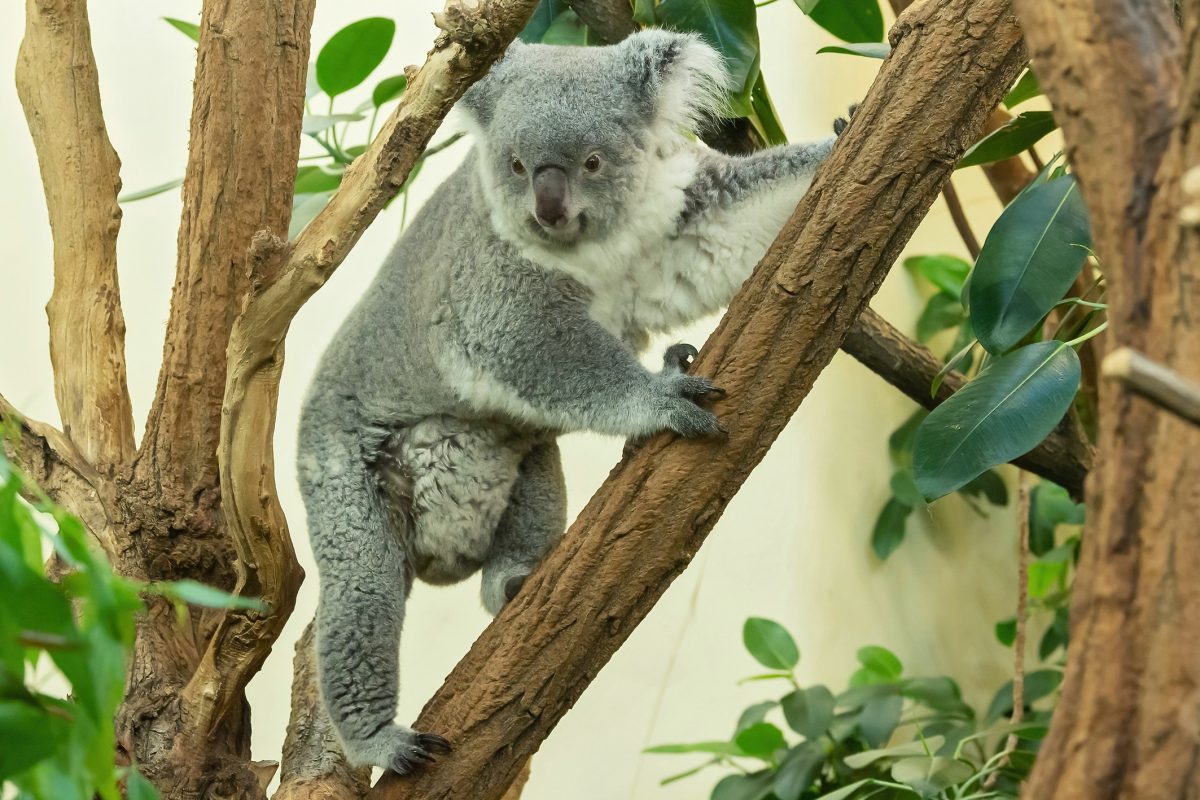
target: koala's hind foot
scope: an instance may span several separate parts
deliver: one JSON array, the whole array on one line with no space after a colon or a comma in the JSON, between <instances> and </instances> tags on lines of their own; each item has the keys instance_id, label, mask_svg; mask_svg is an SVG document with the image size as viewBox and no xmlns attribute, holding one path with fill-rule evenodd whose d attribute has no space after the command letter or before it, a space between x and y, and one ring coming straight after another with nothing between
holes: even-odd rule
<instances>
[{"instance_id":1,"label":"koala's hind foot","mask_svg":"<svg viewBox=\"0 0 1200 800\"><path fill-rule=\"evenodd\" d=\"M833 122L833 130L836 136L840 136L848 126L854 115L858 109L858 104L851 104L848 109L848 113L847 117L837 117Z\"/></svg>"},{"instance_id":2,"label":"koala's hind foot","mask_svg":"<svg viewBox=\"0 0 1200 800\"><path fill-rule=\"evenodd\" d=\"M451 753L452 747L446 739L435 734L419 733L406 727L394 724L390 724L363 740L355 742L345 742L347 754L352 761L383 766L401 775L411 774L420 767L435 760L435 756Z\"/></svg>"}]
</instances>

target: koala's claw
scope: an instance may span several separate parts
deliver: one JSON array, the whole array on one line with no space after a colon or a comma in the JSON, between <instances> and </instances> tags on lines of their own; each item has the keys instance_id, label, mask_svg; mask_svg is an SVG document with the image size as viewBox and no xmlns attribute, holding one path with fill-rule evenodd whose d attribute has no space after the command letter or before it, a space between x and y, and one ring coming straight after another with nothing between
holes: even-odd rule
<instances>
[{"instance_id":1,"label":"koala's claw","mask_svg":"<svg viewBox=\"0 0 1200 800\"><path fill-rule=\"evenodd\" d=\"M849 105L848 114L846 118L840 117L835 119L833 123L833 128L835 135L840 136L848 126L850 121L858 109L858 103Z\"/></svg>"},{"instance_id":2,"label":"koala's claw","mask_svg":"<svg viewBox=\"0 0 1200 800\"><path fill-rule=\"evenodd\" d=\"M419 746L428 751L442 755L447 754L453 751L453 747L447 739L439 735L427 733L417 734L417 742ZM431 755L429 760L433 760Z\"/></svg>"},{"instance_id":3,"label":"koala's claw","mask_svg":"<svg viewBox=\"0 0 1200 800\"><path fill-rule=\"evenodd\" d=\"M669 347L665 352L663 366L664 371L672 371L686 373L698 355L698 351L694 346L684 343L678 343Z\"/></svg>"}]
</instances>

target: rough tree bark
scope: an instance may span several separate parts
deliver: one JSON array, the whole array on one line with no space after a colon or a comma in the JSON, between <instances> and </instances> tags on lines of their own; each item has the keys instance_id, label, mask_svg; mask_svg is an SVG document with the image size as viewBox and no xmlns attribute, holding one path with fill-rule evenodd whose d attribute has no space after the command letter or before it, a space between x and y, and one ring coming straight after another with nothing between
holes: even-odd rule
<instances>
[{"instance_id":1,"label":"rough tree bark","mask_svg":"<svg viewBox=\"0 0 1200 800\"><path fill-rule=\"evenodd\" d=\"M1088 520L1073 595L1069 660L1063 695L1024 796L1060 800L1172 800L1200 798L1200 669L1194 628L1200 616L1200 431L1112 381L1100 383L1100 465L1090 478ZM1099 0L1015 0L1041 79L1063 131L1068 156L1090 210L1097 257L1108 280L1108 347L1129 346L1189 379L1200 378L1200 230L1180 224L1182 171L1200 162L1196 120L1200 105L1200 3L1186 3L1188 57L1182 67L1179 34L1170 3Z\"/></svg>"},{"instance_id":2,"label":"rough tree bark","mask_svg":"<svg viewBox=\"0 0 1200 800\"><path fill-rule=\"evenodd\" d=\"M26 27L17 59L16 84L38 158L54 244L54 289L47 309L56 398L64 432L94 469L111 477L117 466L126 463L134 451L132 412L127 388L124 349L125 326L120 304L116 256L116 239L122 215L116 199L120 188L119 159L108 138L101 109L97 73L90 40L90 33L85 0L26 0Z\"/></svg>"},{"instance_id":3,"label":"rough tree bark","mask_svg":"<svg viewBox=\"0 0 1200 800\"><path fill-rule=\"evenodd\" d=\"M421 714L415 727L447 734L458 745L453 757L408 780L386 775L371 794L378 798L463 798L495 800L582 691L692 557L734 493L799 405L928 209L957 160L1025 62L1025 48L1006 0L928 0L910 10L891 31L894 48L852 123L775 244L736 297L694 367L730 392L717 410L729 432L723 441L696 442L656 436L625 458L518 595L490 625Z\"/></svg>"}]
</instances>

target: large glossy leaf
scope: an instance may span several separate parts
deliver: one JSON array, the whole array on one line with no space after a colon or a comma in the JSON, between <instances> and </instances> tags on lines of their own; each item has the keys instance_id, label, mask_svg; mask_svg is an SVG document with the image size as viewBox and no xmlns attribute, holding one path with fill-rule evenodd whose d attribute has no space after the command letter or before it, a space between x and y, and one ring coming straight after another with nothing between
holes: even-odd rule
<instances>
[{"instance_id":1,"label":"large glossy leaf","mask_svg":"<svg viewBox=\"0 0 1200 800\"><path fill-rule=\"evenodd\" d=\"M754 0L663 0L657 8L658 18L662 26L673 30L698 33L708 43L721 53L730 72L730 82L727 88L732 95L743 97L743 103L748 103L749 94L759 73L759 41Z\"/></svg>"},{"instance_id":2,"label":"large glossy leaf","mask_svg":"<svg viewBox=\"0 0 1200 800\"><path fill-rule=\"evenodd\" d=\"M927 343L942 330L959 327L965 318L965 312L957 298L940 292L930 297L917 321L916 331L918 342Z\"/></svg>"},{"instance_id":3,"label":"large glossy leaf","mask_svg":"<svg viewBox=\"0 0 1200 800\"><path fill-rule=\"evenodd\" d=\"M1022 113L975 144L966 152L957 167L962 168L998 161L1012 157L1028 149L1058 127L1050 111L1032 111Z\"/></svg>"},{"instance_id":4,"label":"large glossy leaf","mask_svg":"<svg viewBox=\"0 0 1200 800\"><path fill-rule=\"evenodd\" d=\"M382 61L390 48L395 32L395 21L381 17L371 17L351 23L335 33L320 51L316 60L316 75L319 86L331 98L361 84Z\"/></svg>"},{"instance_id":5,"label":"large glossy leaf","mask_svg":"<svg viewBox=\"0 0 1200 800\"><path fill-rule=\"evenodd\" d=\"M808 13L811 19L823 28L842 40L853 43L880 42L883 38L884 30L883 19L878 0L821 0Z\"/></svg>"},{"instance_id":6,"label":"large glossy leaf","mask_svg":"<svg viewBox=\"0 0 1200 800\"><path fill-rule=\"evenodd\" d=\"M969 294L973 329L981 344L992 353L1002 353L1020 341L1061 299L1078 274L1091 243L1087 211L1074 178L1065 175L1027 189L1011 202L989 232L970 279Z\"/></svg>"},{"instance_id":7,"label":"large glossy leaf","mask_svg":"<svg viewBox=\"0 0 1200 800\"><path fill-rule=\"evenodd\" d=\"M963 486L985 470L1028 452L1050 433L1069 408L1079 384L1080 364L1075 351L1063 342L1047 341L1026 346L993 361L982 373L930 413L919 427L914 443L914 471L918 488L931 501Z\"/></svg>"},{"instance_id":8,"label":"large glossy leaf","mask_svg":"<svg viewBox=\"0 0 1200 800\"><path fill-rule=\"evenodd\" d=\"M959 299L971 269L971 264L959 257L950 255L926 255L906 258L903 263L906 268L915 275L919 275L941 291L954 299Z\"/></svg>"},{"instance_id":9,"label":"large glossy leaf","mask_svg":"<svg viewBox=\"0 0 1200 800\"><path fill-rule=\"evenodd\" d=\"M790 670L798 664L800 657L798 648L792 637L781 625L768 619L753 617L747 619L743 628L743 642L748 652L761 664L772 669Z\"/></svg>"}]
</instances>

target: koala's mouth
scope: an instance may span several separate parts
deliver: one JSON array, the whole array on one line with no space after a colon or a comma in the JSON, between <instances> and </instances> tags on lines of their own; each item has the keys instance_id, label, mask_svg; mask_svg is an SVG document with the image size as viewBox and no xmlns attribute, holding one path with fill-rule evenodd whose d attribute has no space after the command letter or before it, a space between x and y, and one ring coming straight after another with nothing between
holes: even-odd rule
<instances>
[{"instance_id":1,"label":"koala's mouth","mask_svg":"<svg viewBox=\"0 0 1200 800\"><path fill-rule=\"evenodd\" d=\"M525 222L527 230L541 241L549 244L568 245L576 243L585 235L588 225L588 219L586 213L580 212L571 222L562 227L547 227L540 223L533 214L527 216Z\"/></svg>"}]
</instances>

